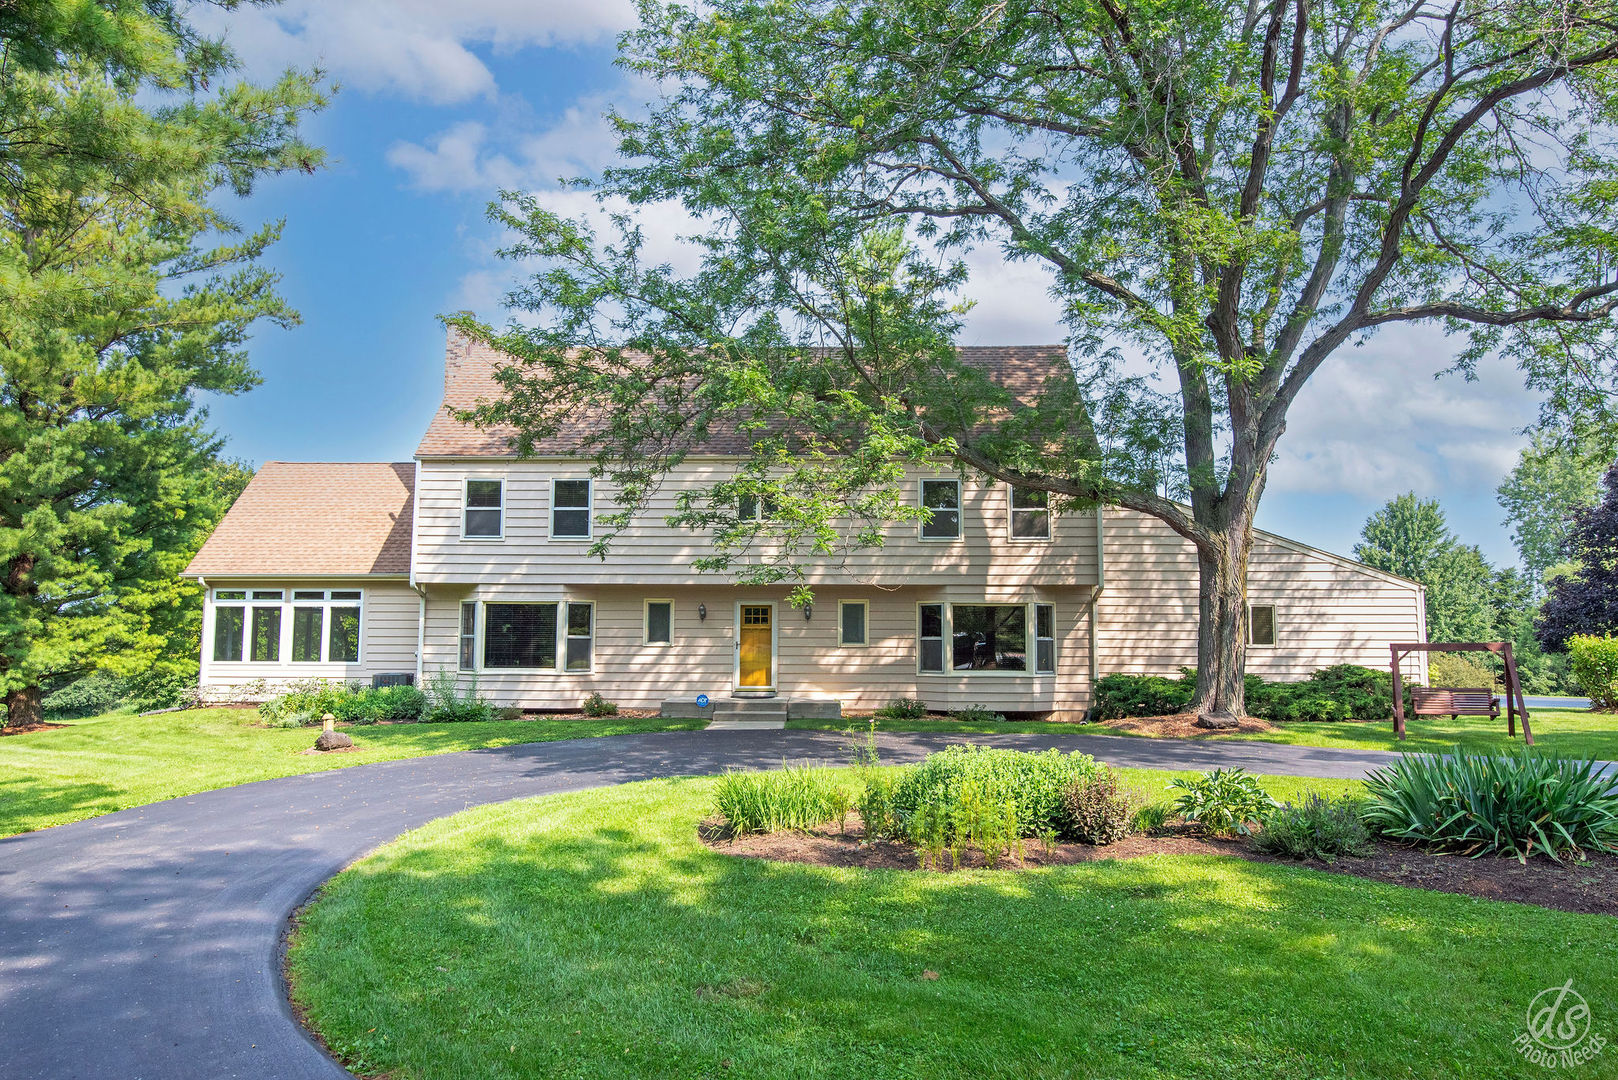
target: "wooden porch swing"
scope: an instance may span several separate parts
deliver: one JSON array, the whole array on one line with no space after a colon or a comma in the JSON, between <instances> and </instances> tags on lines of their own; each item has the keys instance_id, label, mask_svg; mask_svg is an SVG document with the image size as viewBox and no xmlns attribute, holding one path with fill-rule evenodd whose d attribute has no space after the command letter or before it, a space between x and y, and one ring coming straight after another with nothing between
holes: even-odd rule
<instances>
[{"instance_id":1,"label":"wooden porch swing","mask_svg":"<svg viewBox=\"0 0 1618 1080\"><path fill-rule=\"evenodd\" d=\"M1396 736L1401 740L1406 738L1406 721L1400 668L1403 658L1413 652L1450 652L1483 651L1501 656L1504 663L1508 729L1508 737L1516 734L1515 719L1520 713L1525 744L1531 746L1534 742L1529 723L1529 717L1510 642L1485 643L1397 643L1390 645ZM1412 686L1412 711L1414 715L1488 716L1499 718L1499 701L1490 688L1429 688Z\"/></svg>"}]
</instances>

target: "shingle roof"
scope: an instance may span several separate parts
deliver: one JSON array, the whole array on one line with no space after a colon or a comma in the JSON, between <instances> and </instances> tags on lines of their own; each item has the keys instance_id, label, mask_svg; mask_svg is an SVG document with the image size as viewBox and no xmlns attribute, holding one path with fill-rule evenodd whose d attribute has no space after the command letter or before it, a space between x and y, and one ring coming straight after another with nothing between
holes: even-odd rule
<instances>
[{"instance_id":1,"label":"shingle roof","mask_svg":"<svg viewBox=\"0 0 1618 1080\"><path fill-rule=\"evenodd\" d=\"M512 457L513 428L501 426L481 429L454 419L449 409L465 409L498 397L501 391L493 373L511 360L507 355L452 332L447 346L444 403L434 415L416 451L417 457ZM1063 345L1032 345L1024 346L971 346L958 349L961 361L984 371L1020 400L1031 401L1051 375L1069 370ZM575 452L596 425L583 415L553 435L535 443L536 456L566 455ZM717 455L740 455L749 452L748 432L716 431L694 452Z\"/></svg>"},{"instance_id":2,"label":"shingle roof","mask_svg":"<svg viewBox=\"0 0 1618 1080\"><path fill-rule=\"evenodd\" d=\"M185 575L274 575L278 576L404 574L409 572L414 463L315 463L267 462L262 466L185 571Z\"/></svg>"}]
</instances>

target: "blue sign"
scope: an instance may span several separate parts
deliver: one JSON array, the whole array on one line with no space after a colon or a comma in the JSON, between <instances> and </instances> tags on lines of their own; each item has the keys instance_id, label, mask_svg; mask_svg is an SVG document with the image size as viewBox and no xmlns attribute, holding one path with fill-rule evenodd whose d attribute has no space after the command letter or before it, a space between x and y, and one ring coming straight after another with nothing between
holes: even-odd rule
<instances>
[{"instance_id":1,"label":"blue sign","mask_svg":"<svg viewBox=\"0 0 1618 1080\"><path fill-rule=\"evenodd\" d=\"M696 706L699 708L706 708L709 706L710 702L708 695L704 694L699 694L696 699Z\"/></svg>"}]
</instances>

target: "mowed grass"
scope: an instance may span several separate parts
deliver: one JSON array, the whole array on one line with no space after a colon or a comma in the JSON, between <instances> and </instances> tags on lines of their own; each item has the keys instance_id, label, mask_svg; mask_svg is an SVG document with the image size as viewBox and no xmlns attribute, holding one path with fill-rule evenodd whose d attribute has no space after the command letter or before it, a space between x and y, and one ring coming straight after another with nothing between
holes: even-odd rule
<instances>
[{"instance_id":1,"label":"mowed grass","mask_svg":"<svg viewBox=\"0 0 1618 1080\"><path fill-rule=\"evenodd\" d=\"M436 724L395 724L346 728L358 750L331 755L303 755L318 735L318 729L269 729L257 726L257 710L212 708L145 716L121 712L70 722L67 728L0 737L0 835L10 835L171 798L252 781L389 760L512 744L652 731L687 730L703 727L703 721L616 718L573 720L531 720Z\"/></svg>"},{"instance_id":2,"label":"mowed grass","mask_svg":"<svg viewBox=\"0 0 1618 1080\"><path fill-rule=\"evenodd\" d=\"M712 779L661 781L473 809L411 833L340 874L302 918L289 953L294 995L312 1022L355 1071L399 1078L640 1077L1066 1077L1131 1078L1519 1077L1530 1071L1512 1048L1533 995L1571 979L1598 1017L1618 1015L1618 921L1379 884L1294 867L1207 856L1159 856L1023 872L915 873L826 868L726 857L698 843L694 825L711 808ZM1160 790L1168 777L1132 774Z\"/></svg>"},{"instance_id":3,"label":"mowed grass","mask_svg":"<svg viewBox=\"0 0 1618 1080\"><path fill-rule=\"evenodd\" d=\"M1407 720L1407 738L1401 743L1394 735L1392 721L1319 723L1303 722L1278 724L1275 732L1201 736L1206 738L1257 741L1334 748L1446 753L1458 745L1472 751L1510 752L1523 746L1520 722L1515 738L1508 735L1504 715L1499 720L1477 717L1423 717ZM1565 757L1592 757L1602 760L1618 760L1618 714L1596 713L1580 709L1530 709L1536 749L1555 752ZM934 718L919 720L876 720L879 732L947 732L965 734L1019 733L1053 733L1152 737L1142 733L1117 730L1105 726L1046 721L966 722ZM868 717L846 721L791 721L787 727L810 730L842 730L852 725L863 731Z\"/></svg>"}]
</instances>

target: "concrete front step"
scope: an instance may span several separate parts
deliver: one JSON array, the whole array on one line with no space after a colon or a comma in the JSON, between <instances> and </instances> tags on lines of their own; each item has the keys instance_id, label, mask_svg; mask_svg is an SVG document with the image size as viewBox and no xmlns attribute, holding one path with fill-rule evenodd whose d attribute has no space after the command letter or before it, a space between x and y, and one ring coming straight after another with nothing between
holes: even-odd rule
<instances>
[{"instance_id":1,"label":"concrete front step","mask_svg":"<svg viewBox=\"0 0 1618 1080\"><path fill-rule=\"evenodd\" d=\"M698 706L694 698L665 699L661 704L660 715L665 718L702 718L732 721L804 719L839 719L842 715L840 701L824 699L796 699L773 697L720 697L711 699L707 706Z\"/></svg>"},{"instance_id":2,"label":"concrete front step","mask_svg":"<svg viewBox=\"0 0 1618 1080\"><path fill-rule=\"evenodd\" d=\"M785 718L772 720L758 719L741 720L727 719L716 719L710 722L704 730L711 731L744 730L784 730Z\"/></svg>"}]
</instances>

